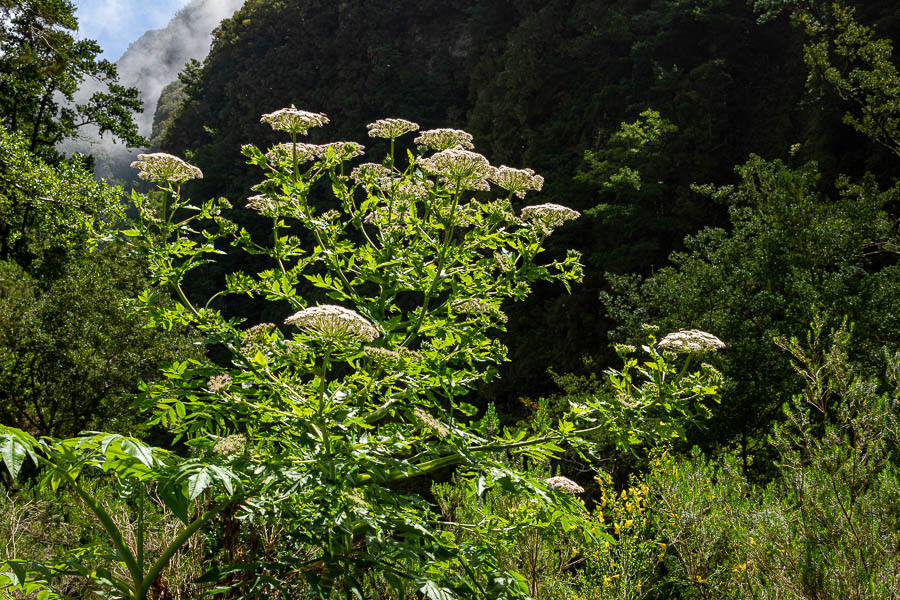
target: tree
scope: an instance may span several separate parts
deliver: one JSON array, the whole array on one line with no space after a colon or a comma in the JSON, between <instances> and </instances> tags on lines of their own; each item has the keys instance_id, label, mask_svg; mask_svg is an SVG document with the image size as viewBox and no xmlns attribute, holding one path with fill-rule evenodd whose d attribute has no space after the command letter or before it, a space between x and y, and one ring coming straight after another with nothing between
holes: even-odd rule
<instances>
[{"instance_id":1,"label":"tree","mask_svg":"<svg viewBox=\"0 0 900 600\"><path fill-rule=\"evenodd\" d=\"M146 321L132 316L128 303L144 291L148 283L140 263L124 256L121 248L108 245L92 253L82 252L66 261L56 276L36 279L13 262L0 262L0 423L17 427L38 435L69 437L89 428L136 433L144 431L130 408L139 389L139 382L157 377L160 365L199 354L192 338L179 331L168 332L146 327Z\"/></svg>"},{"instance_id":2,"label":"tree","mask_svg":"<svg viewBox=\"0 0 900 600\"><path fill-rule=\"evenodd\" d=\"M80 158L53 166L49 165L28 150L28 143L21 135L0 131L0 261L14 261L25 269L40 268L46 270L58 269L70 250L86 245L91 232L110 228L124 216L120 190L95 180Z\"/></svg>"},{"instance_id":3,"label":"tree","mask_svg":"<svg viewBox=\"0 0 900 600\"><path fill-rule=\"evenodd\" d=\"M708 443L737 443L747 467L755 451L766 448L765 434L780 411L780 402L797 388L787 356L773 352L772 340L776 337L800 336L817 314L827 315L828 326L836 327L845 317L854 323L855 359L872 365L882 344L900 334L900 267L897 263L897 234L895 221L885 209L896 199L897 189L881 191L871 176L858 183L840 179L836 197L830 198L818 191L820 177L814 163L793 169L781 162L754 157L737 169L742 181L735 187L704 189L728 205L732 231L708 228L686 239L686 251L671 254L671 264L643 280L629 276L612 276L613 293L605 297L608 310L623 325L618 332L638 336L641 322L652 322L666 327L695 326L716 334L728 345L722 406L707 435Z\"/></svg>"},{"instance_id":4,"label":"tree","mask_svg":"<svg viewBox=\"0 0 900 600\"><path fill-rule=\"evenodd\" d=\"M81 127L92 125L97 127L101 135L108 133L121 139L130 146L144 146L148 143L139 135L131 114L142 110L137 89L119 85L115 65L107 60L98 60L101 49L94 40L77 40L72 36L78 27L71 0L1 0L0 5L0 121L10 131L20 132L26 141L28 150L45 158L59 159L59 155L54 148L57 143L76 134ZM93 93L84 104L74 104L75 93L88 77L100 83L100 90Z\"/></svg>"}]
</instances>

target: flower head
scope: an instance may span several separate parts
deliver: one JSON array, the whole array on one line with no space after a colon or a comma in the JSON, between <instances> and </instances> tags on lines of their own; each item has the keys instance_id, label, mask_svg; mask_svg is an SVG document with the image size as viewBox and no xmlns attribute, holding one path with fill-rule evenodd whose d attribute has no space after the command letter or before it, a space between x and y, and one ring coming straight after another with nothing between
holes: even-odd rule
<instances>
[{"instance_id":1,"label":"flower head","mask_svg":"<svg viewBox=\"0 0 900 600\"><path fill-rule=\"evenodd\" d=\"M445 437L450 433L446 426L433 416L427 413L421 407L415 407L413 410L413 417L419 424L421 426L432 431L440 437Z\"/></svg>"},{"instance_id":2,"label":"flower head","mask_svg":"<svg viewBox=\"0 0 900 600\"><path fill-rule=\"evenodd\" d=\"M580 494L584 492L584 488L570 479L563 476L555 476L544 480L544 483L550 487L566 493L576 494Z\"/></svg>"},{"instance_id":3,"label":"flower head","mask_svg":"<svg viewBox=\"0 0 900 600\"><path fill-rule=\"evenodd\" d=\"M466 150L460 147L456 147L441 151L428 158L422 160L420 164L425 172L439 176L443 183L454 187L458 185L461 189L480 190L490 189L486 179L491 171L491 167L487 159L480 154Z\"/></svg>"},{"instance_id":4,"label":"flower head","mask_svg":"<svg viewBox=\"0 0 900 600\"><path fill-rule=\"evenodd\" d=\"M725 344L720 339L713 335L703 331L702 330L683 330L666 335L657 345L661 348L681 353L690 352L718 351L725 348Z\"/></svg>"},{"instance_id":5,"label":"flower head","mask_svg":"<svg viewBox=\"0 0 900 600\"><path fill-rule=\"evenodd\" d=\"M475 299L457 300L450 304L455 311L462 314L479 315L481 314L493 317L502 322L506 322L508 318L502 311L487 302Z\"/></svg>"},{"instance_id":6,"label":"flower head","mask_svg":"<svg viewBox=\"0 0 900 600\"><path fill-rule=\"evenodd\" d=\"M214 395L227 390L230 386L232 382L232 378L227 374L222 374L210 378L207 383L207 389Z\"/></svg>"},{"instance_id":7,"label":"flower head","mask_svg":"<svg viewBox=\"0 0 900 600\"><path fill-rule=\"evenodd\" d=\"M280 163L291 164L295 159L300 163L316 160L321 155L321 146L313 144L287 142L275 145L266 153L266 157L275 162Z\"/></svg>"},{"instance_id":8,"label":"flower head","mask_svg":"<svg viewBox=\"0 0 900 600\"><path fill-rule=\"evenodd\" d=\"M369 346L365 346L363 349L364 354L375 362L380 363L396 361L400 360L400 354L394 351L385 348Z\"/></svg>"},{"instance_id":9,"label":"flower head","mask_svg":"<svg viewBox=\"0 0 900 600\"><path fill-rule=\"evenodd\" d=\"M319 158L326 158L331 153L335 159L342 162L363 155L365 148L363 145L356 142L342 142L338 141L319 146Z\"/></svg>"},{"instance_id":10,"label":"flower head","mask_svg":"<svg viewBox=\"0 0 900 600\"><path fill-rule=\"evenodd\" d=\"M297 109L293 106L281 109L271 113L265 114L261 117L260 121L271 125L274 130L278 130L306 135L310 128L325 125L330 121L325 114L319 113L314 113Z\"/></svg>"},{"instance_id":11,"label":"flower head","mask_svg":"<svg viewBox=\"0 0 900 600\"><path fill-rule=\"evenodd\" d=\"M273 341L272 336L276 331L275 324L266 322L255 325L246 330L242 334L242 340L241 351L245 354L249 355L268 348L271 346Z\"/></svg>"},{"instance_id":12,"label":"flower head","mask_svg":"<svg viewBox=\"0 0 900 600\"><path fill-rule=\"evenodd\" d=\"M247 198L246 207L256 211L266 216L276 216L276 205L271 198L264 194L259 194Z\"/></svg>"},{"instance_id":13,"label":"flower head","mask_svg":"<svg viewBox=\"0 0 900 600\"><path fill-rule=\"evenodd\" d=\"M365 181L376 180L389 176L391 172L388 168L376 163L364 163L355 167L352 171L350 177L358 184Z\"/></svg>"},{"instance_id":14,"label":"flower head","mask_svg":"<svg viewBox=\"0 0 900 600\"><path fill-rule=\"evenodd\" d=\"M415 138L414 142L418 145L427 147L433 150L441 151L451 149L458 146L470 150L474 148L472 135L464 131L446 128L422 131L419 136Z\"/></svg>"},{"instance_id":15,"label":"flower head","mask_svg":"<svg viewBox=\"0 0 900 600\"><path fill-rule=\"evenodd\" d=\"M375 138L381 138L394 139L405 134L419 129L419 125L413 122L403 119L391 118L381 119L367 125L369 132L369 136Z\"/></svg>"},{"instance_id":16,"label":"flower head","mask_svg":"<svg viewBox=\"0 0 900 600\"><path fill-rule=\"evenodd\" d=\"M574 220L580 216L579 212L557 204L548 203L523 208L521 212L522 219L529 220L538 224L549 227L557 227L569 220Z\"/></svg>"},{"instance_id":17,"label":"flower head","mask_svg":"<svg viewBox=\"0 0 900 600\"><path fill-rule=\"evenodd\" d=\"M220 438L213 447L213 452L222 455L232 455L241 452L246 443L246 437L237 433L224 438Z\"/></svg>"},{"instance_id":18,"label":"flower head","mask_svg":"<svg viewBox=\"0 0 900 600\"><path fill-rule=\"evenodd\" d=\"M311 336L327 342L350 341L359 341L370 342L380 335L378 330L366 319L354 311L340 306L332 305L321 305L304 309L287 318L284 322L289 325L294 325L305 331Z\"/></svg>"},{"instance_id":19,"label":"flower head","mask_svg":"<svg viewBox=\"0 0 900 600\"><path fill-rule=\"evenodd\" d=\"M193 179L202 179L203 175L200 169L175 156L164 153L153 153L149 154L139 154L137 161L132 162L130 166L139 170L139 177L144 180L162 182L181 183Z\"/></svg>"},{"instance_id":20,"label":"flower head","mask_svg":"<svg viewBox=\"0 0 900 600\"><path fill-rule=\"evenodd\" d=\"M541 191L544 181L543 177L536 174L532 169L517 169L505 166L501 166L498 168L493 168L488 178L498 186L514 194L520 198L524 198L527 191L531 190L536 191Z\"/></svg>"}]
</instances>

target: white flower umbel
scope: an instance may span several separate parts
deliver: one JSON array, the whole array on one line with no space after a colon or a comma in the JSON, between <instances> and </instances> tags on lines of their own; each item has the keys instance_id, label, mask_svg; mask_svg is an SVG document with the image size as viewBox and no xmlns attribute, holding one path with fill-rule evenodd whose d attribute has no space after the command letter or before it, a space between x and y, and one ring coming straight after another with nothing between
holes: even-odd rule
<instances>
[{"instance_id":1,"label":"white flower umbel","mask_svg":"<svg viewBox=\"0 0 900 600\"><path fill-rule=\"evenodd\" d=\"M454 311L462 314L479 315L483 314L493 317L498 320L505 323L509 318L500 310L489 303L481 300L473 299L467 300L454 300L451 305Z\"/></svg>"},{"instance_id":2,"label":"white flower umbel","mask_svg":"<svg viewBox=\"0 0 900 600\"><path fill-rule=\"evenodd\" d=\"M367 125L369 136L375 138L395 139L400 136L419 129L419 125L413 122L404 119L394 118L389 118L385 119L380 119Z\"/></svg>"},{"instance_id":3,"label":"white flower umbel","mask_svg":"<svg viewBox=\"0 0 900 600\"><path fill-rule=\"evenodd\" d=\"M484 190L489 189L487 178L492 168L487 159L480 154L457 147L438 152L430 157L421 160L420 165L425 172L438 176L447 185L472 190Z\"/></svg>"},{"instance_id":4,"label":"white flower umbel","mask_svg":"<svg viewBox=\"0 0 900 600\"><path fill-rule=\"evenodd\" d=\"M725 348L725 344L717 337L709 333L699 330L693 329L669 333L659 342L658 346L664 349L683 353L713 351L717 351Z\"/></svg>"},{"instance_id":5,"label":"white flower umbel","mask_svg":"<svg viewBox=\"0 0 900 600\"><path fill-rule=\"evenodd\" d=\"M300 163L316 160L321 154L321 148L319 145L302 143L295 143L287 142L275 145L266 153L266 157L275 162L291 165L293 160L295 160Z\"/></svg>"},{"instance_id":6,"label":"white flower umbel","mask_svg":"<svg viewBox=\"0 0 900 600\"><path fill-rule=\"evenodd\" d=\"M430 430L442 438L446 437L450 432L446 426L433 416L427 413L421 407L415 407L413 410L413 418L424 428Z\"/></svg>"},{"instance_id":7,"label":"white flower umbel","mask_svg":"<svg viewBox=\"0 0 900 600\"><path fill-rule=\"evenodd\" d=\"M232 378L227 374L221 374L210 378L207 383L207 389L213 394L218 394L224 391L227 391L232 382Z\"/></svg>"},{"instance_id":8,"label":"white flower umbel","mask_svg":"<svg viewBox=\"0 0 900 600\"><path fill-rule=\"evenodd\" d=\"M138 159L129 165L133 168L139 169L139 177L145 180L159 182L167 182L179 184L192 179L202 179L203 175L200 169L175 156L164 153L152 153L150 154L139 154Z\"/></svg>"},{"instance_id":9,"label":"white flower umbel","mask_svg":"<svg viewBox=\"0 0 900 600\"><path fill-rule=\"evenodd\" d=\"M471 151L474 147L472 135L464 131L446 128L422 131L419 136L414 139L415 144L439 151L451 149L458 146Z\"/></svg>"},{"instance_id":10,"label":"white flower umbel","mask_svg":"<svg viewBox=\"0 0 900 600\"><path fill-rule=\"evenodd\" d=\"M220 438L213 447L213 452L217 454L225 456L237 454L241 452L246 444L246 436L239 434L233 434L224 438Z\"/></svg>"},{"instance_id":11,"label":"white flower umbel","mask_svg":"<svg viewBox=\"0 0 900 600\"><path fill-rule=\"evenodd\" d=\"M524 198L527 191L541 191L544 181L543 177L536 174L532 169L517 169L505 166L501 166L492 170L488 178L499 187L508 191L520 198Z\"/></svg>"},{"instance_id":12,"label":"white flower umbel","mask_svg":"<svg viewBox=\"0 0 900 600\"><path fill-rule=\"evenodd\" d=\"M252 210L256 211L265 216L272 217L277 216L276 203L269 197L263 194L259 194L247 198L246 207Z\"/></svg>"},{"instance_id":13,"label":"white flower umbel","mask_svg":"<svg viewBox=\"0 0 900 600\"><path fill-rule=\"evenodd\" d=\"M556 227L561 225L567 221L577 219L580 215L580 213L567 207L551 203L547 203L523 208L521 214L522 219L527 220L547 226L552 227Z\"/></svg>"},{"instance_id":14,"label":"white flower umbel","mask_svg":"<svg viewBox=\"0 0 900 600\"><path fill-rule=\"evenodd\" d=\"M329 120L325 114L321 113L315 113L297 109L292 105L291 107L278 110L274 112L263 115L259 121L270 124L274 130L284 131L289 133L306 135L309 129L327 124Z\"/></svg>"},{"instance_id":15,"label":"white flower umbel","mask_svg":"<svg viewBox=\"0 0 900 600\"><path fill-rule=\"evenodd\" d=\"M370 322L353 310L334 305L321 305L304 309L287 318L284 323L296 326L311 336L325 342L334 342L353 341L372 342L379 334L378 330Z\"/></svg>"},{"instance_id":16,"label":"white flower umbel","mask_svg":"<svg viewBox=\"0 0 900 600\"><path fill-rule=\"evenodd\" d=\"M325 158L331 153L335 159L342 162L346 161L364 154L365 147L361 144L354 142L334 142L319 146L319 158Z\"/></svg>"},{"instance_id":17,"label":"white flower umbel","mask_svg":"<svg viewBox=\"0 0 900 600\"><path fill-rule=\"evenodd\" d=\"M364 346L363 351L364 355L378 363L388 363L398 361L401 359L400 354L394 351L385 348L369 346Z\"/></svg>"},{"instance_id":18,"label":"white flower umbel","mask_svg":"<svg viewBox=\"0 0 900 600\"><path fill-rule=\"evenodd\" d=\"M584 488L575 482L563 476L555 476L544 480L545 484L552 488L566 493L575 494L580 494L584 492Z\"/></svg>"},{"instance_id":19,"label":"white flower umbel","mask_svg":"<svg viewBox=\"0 0 900 600\"><path fill-rule=\"evenodd\" d=\"M355 167L352 171L350 175L354 182L358 184L362 182L371 182L388 176L392 173L388 168L376 163L364 163Z\"/></svg>"}]
</instances>

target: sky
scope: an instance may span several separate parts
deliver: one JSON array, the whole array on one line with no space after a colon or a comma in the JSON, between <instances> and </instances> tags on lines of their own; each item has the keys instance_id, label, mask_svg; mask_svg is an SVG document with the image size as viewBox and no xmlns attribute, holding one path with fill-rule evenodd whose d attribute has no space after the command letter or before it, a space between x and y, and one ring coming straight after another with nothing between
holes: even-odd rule
<instances>
[{"instance_id":1,"label":"sky","mask_svg":"<svg viewBox=\"0 0 900 600\"><path fill-rule=\"evenodd\" d=\"M164 27L180 8L186 5L189 0L74 0L79 26L79 38L84 39L96 39L103 50L102 57L112 61L118 60L130 44L146 31Z\"/></svg>"}]
</instances>

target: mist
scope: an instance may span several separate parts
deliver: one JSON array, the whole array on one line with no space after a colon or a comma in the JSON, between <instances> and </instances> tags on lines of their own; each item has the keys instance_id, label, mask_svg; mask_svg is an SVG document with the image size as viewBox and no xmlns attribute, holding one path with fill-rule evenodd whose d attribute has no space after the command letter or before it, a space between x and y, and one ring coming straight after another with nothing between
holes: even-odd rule
<instances>
[{"instance_id":1,"label":"mist","mask_svg":"<svg viewBox=\"0 0 900 600\"><path fill-rule=\"evenodd\" d=\"M122 85L139 88L144 112L134 115L141 135L150 139L158 99L164 87L175 80L186 63L192 59L202 60L208 54L213 31L223 19L231 17L243 4L245 0L193 0L177 12L165 28L147 31L131 44L116 63ZM60 146L65 153L81 152L94 155L96 160L96 175L108 178L127 178L127 165L139 150L128 151L123 144L107 135L100 139L95 129L87 131L83 128L78 139L68 140ZM85 102L92 93L101 89L101 84L93 80L85 80L76 97L76 102Z\"/></svg>"}]
</instances>

